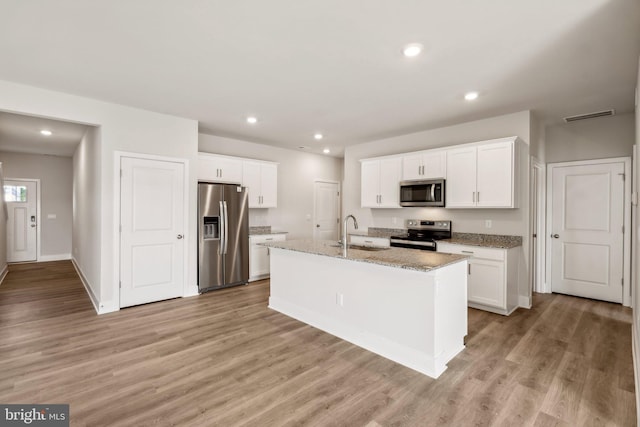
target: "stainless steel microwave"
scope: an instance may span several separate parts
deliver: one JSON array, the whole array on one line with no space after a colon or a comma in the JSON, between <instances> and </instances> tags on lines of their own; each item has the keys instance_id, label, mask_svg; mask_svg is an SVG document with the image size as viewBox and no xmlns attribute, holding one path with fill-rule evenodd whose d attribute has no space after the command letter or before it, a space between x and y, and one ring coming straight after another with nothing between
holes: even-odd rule
<instances>
[{"instance_id":1,"label":"stainless steel microwave","mask_svg":"<svg viewBox=\"0 0 640 427\"><path fill-rule=\"evenodd\" d=\"M435 180L404 181L400 182L400 205L406 207L445 207L445 179L437 179Z\"/></svg>"}]
</instances>

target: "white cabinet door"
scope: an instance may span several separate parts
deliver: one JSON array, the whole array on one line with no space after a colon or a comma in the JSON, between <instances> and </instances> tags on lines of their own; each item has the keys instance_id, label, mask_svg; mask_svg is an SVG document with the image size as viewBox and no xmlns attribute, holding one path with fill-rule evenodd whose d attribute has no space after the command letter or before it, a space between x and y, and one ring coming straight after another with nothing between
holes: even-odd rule
<instances>
[{"instance_id":1,"label":"white cabinet door","mask_svg":"<svg viewBox=\"0 0 640 427\"><path fill-rule=\"evenodd\" d=\"M442 178L446 178L446 151L431 151L423 153L423 166L422 171L423 173L422 178L427 179Z\"/></svg>"},{"instance_id":2,"label":"white cabinet door","mask_svg":"<svg viewBox=\"0 0 640 427\"><path fill-rule=\"evenodd\" d=\"M277 164L257 162L245 161L243 163L242 185L248 188L249 200L249 208L264 208L277 207Z\"/></svg>"},{"instance_id":3,"label":"white cabinet door","mask_svg":"<svg viewBox=\"0 0 640 427\"><path fill-rule=\"evenodd\" d=\"M446 151L442 150L430 150L428 151L416 153L402 157L402 180L418 180L423 179L446 178Z\"/></svg>"},{"instance_id":4,"label":"white cabinet door","mask_svg":"<svg viewBox=\"0 0 640 427\"><path fill-rule=\"evenodd\" d=\"M373 208L378 207L380 184L380 161L376 160L364 161L361 164L361 207Z\"/></svg>"},{"instance_id":5,"label":"white cabinet door","mask_svg":"<svg viewBox=\"0 0 640 427\"><path fill-rule=\"evenodd\" d=\"M242 160L224 156L219 156L208 154L199 154L198 161L198 179L203 181L233 183L242 184Z\"/></svg>"},{"instance_id":6,"label":"white cabinet door","mask_svg":"<svg viewBox=\"0 0 640 427\"><path fill-rule=\"evenodd\" d=\"M249 240L250 244L249 269L249 281L254 281L268 277L270 273L270 264L269 251L267 247L259 244L271 241L286 241L286 234L275 234L271 235L250 236Z\"/></svg>"},{"instance_id":7,"label":"white cabinet door","mask_svg":"<svg viewBox=\"0 0 640 427\"><path fill-rule=\"evenodd\" d=\"M505 271L505 262L474 258L470 258L469 263L468 290L468 299L469 301L502 309L506 309L506 296L505 291L506 287L504 269Z\"/></svg>"},{"instance_id":8,"label":"white cabinet door","mask_svg":"<svg viewBox=\"0 0 640 427\"><path fill-rule=\"evenodd\" d=\"M249 162L245 161L243 164L243 170L242 185L247 188L249 208L253 208L260 207L261 193L261 167L260 163L254 162Z\"/></svg>"},{"instance_id":9,"label":"white cabinet door","mask_svg":"<svg viewBox=\"0 0 640 427\"><path fill-rule=\"evenodd\" d=\"M446 156L446 168L447 176L445 190L446 188L446 207L475 207L476 179L476 147L465 147L461 148L449 150Z\"/></svg>"},{"instance_id":10,"label":"white cabinet door","mask_svg":"<svg viewBox=\"0 0 640 427\"><path fill-rule=\"evenodd\" d=\"M512 142L501 142L492 144L482 145L477 147L477 180L476 201L477 207L499 207L501 208L514 206L513 181L514 168L513 153L514 147Z\"/></svg>"},{"instance_id":11,"label":"white cabinet door","mask_svg":"<svg viewBox=\"0 0 640 427\"><path fill-rule=\"evenodd\" d=\"M261 165L261 192L262 198L260 207L267 208L277 207L277 164L265 164L267 163Z\"/></svg>"},{"instance_id":12,"label":"white cabinet door","mask_svg":"<svg viewBox=\"0 0 640 427\"><path fill-rule=\"evenodd\" d=\"M423 178L422 170L423 164L423 155L420 153L412 155L402 157L402 180L418 180Z\"/></svg>"},{"instance_id":13,"label":"white cabinet door","mask_svg":"<svg viewBox=\"0 0 640 427\"><path fill-rule=\"evenodd\" d=\"M378 207L383 208L400 208L399 201L399 184L401 177L401 158L396 158L384 159L380 161L380 195Z\"/></svg>"}]
</instances>

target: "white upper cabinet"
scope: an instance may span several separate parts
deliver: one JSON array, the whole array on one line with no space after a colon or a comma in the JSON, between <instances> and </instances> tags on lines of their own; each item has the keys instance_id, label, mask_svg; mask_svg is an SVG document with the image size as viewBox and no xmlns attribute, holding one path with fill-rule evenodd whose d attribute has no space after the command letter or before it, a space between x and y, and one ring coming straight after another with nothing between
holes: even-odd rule
<instances>
[{"instance_id":1,"label":"white upper cabinet","mask_svg":"<svg viewBox=\"0 0 640 427\"><path fill-rule=\"evenodd\" d=\"M430 150L428 151L413 153L402 157L402 180L415 180L441 178L445 178L446 174L446 156L447 152L443 150Z\"/></svg>"},{"instance_id":2,"label":"white upper cabinet","mask_svg":"<svg viewBox=\"0 0 640 427\"><path fill-rule=\"evenodd\" d=\"M265 162L251 161L243 161L242 185L248 188L249 202L249 208L266 208L277 207L277 164Z\"/></svg>"},{"instance_id":3,"label":"white upper cabinet","mask_svg":"<svg viewBox=\"0 0 640 427\"><path fill-rule=\"evenodd\" d=\"M516 138L509 138L504 140L471 146L465 146L448 150L447 156L446 207L451 208L516 208L515 187Z\"/></svg>"},{"instance_id":4,"label":"white upper cabinet","mask_svg":"<svg viewBox=\"0 0 640 427\"><path fill-rule=\"evenodd\" d=\"M199 153L198 158L198 180L203 181L242 184L242 160L237 158L226 156L217 155L205 153Z\"/></svg>"},{"instance_id":5,"label":"white upper cabinet","mask_svg":"<svg viewBox=\"0 0 640 427\"><path fill-rule=\"evenodd\" d=\"M361 161L361 203L362 207L377 208L399 208L399 183L401 179L402 159L399 157L387 158Z\"/></svg>"},{"instance_id":6,"label":"white upper cabinet","mask_svg":"<svg viewBox=\"0 0 640 427\"><path fill-rule=\"evenodd\" d=\"M463 148L451 149L447 154L447 177L445 185L446 196L445 201L446 207L475 207L476 178L477 154L477 147L461 147Z\"/></svg>"}]
</instances>

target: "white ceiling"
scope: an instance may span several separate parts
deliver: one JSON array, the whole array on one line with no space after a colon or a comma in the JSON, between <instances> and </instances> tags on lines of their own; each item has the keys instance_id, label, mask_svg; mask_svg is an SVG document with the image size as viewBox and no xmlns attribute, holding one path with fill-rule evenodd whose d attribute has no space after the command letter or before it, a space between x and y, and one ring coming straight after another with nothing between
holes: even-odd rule
<instances>
[{"instance_id":1,"label":"white ceiling","mask_svg":"<svg viewBox=\"0 0 640 427\"><path fill-rule=\"evenodd\" d=\"M612 108L621 113L633 111L637 66L640 53L640 0L546 0L528 1L500 0L469 1L401 0L274 0L268 1L216 0L154 1L92 0L0 0L0 79L8 80L199 120L200 131L291 148L304 145L318 151L326 145L338 153L346 145L528 109L550 124L566 116ZM400 55L403 44L419 41L427 48L421 57L409 59ZM481 96L472 103L463 100L464 92L478 90ZM252 127L245 122L246 115L256 115L260 121ZM318 131L326 134L323 142L314 141L312 135Z\"/></svg>"},{"instance_id":2,"label":"white ceiling","mask_svg":"<svg viewBox=\"0 0 640 427\"><path fill-rule=\"evenodd\" d=\"M42 154L65 156L72 156L78 144L89 126L43 118L0 112L0 151ZM39 132L43 130L50 130L53 134L45 137Z\"/></svg>"}]
</instances>

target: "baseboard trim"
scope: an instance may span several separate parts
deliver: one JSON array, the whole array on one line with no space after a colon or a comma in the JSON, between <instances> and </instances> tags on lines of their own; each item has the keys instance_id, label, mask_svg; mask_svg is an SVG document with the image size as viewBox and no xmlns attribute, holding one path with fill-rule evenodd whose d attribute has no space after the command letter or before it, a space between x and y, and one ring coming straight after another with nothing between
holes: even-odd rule
<instances>
[{"instance_id":1,"label":"baseboard trim","mask_svg":"<svg viewBox=\"0 0 640 427\"><path fill-rule=\"evenodd\" d=\"M532 306L532 298L527 296L523 296L521 294L518 298L518 306L522 308L530 309Z\"/></svg>"},{"instance_id":2,"label":"baseboard trim","mask_svg":"<svg viewBox=\"0 0 640 427\"><path fill-rule=\"evenodd\" d=\"M635 382L634 380L635 387L636 405L637 419L640 419L640 395L639 391L640 379L640 368L638 365L639 360L638 360L640 349L638 349L639 342L638 341L638 330L635 319L636 317L635 309L632 315L635 318L632 322L632 355L634 370Z\"/></svg>"},{"instance_id":3,"label":"baseboard trim","mask_svg":"<svg viewBox=\"0 0 640 427\"><path fill-rule=\"evenodd\" d=\"M5 263L5 265L1 272L0 273L0 285L2 284L8 273L8 264Z\"/></svg>"},{"instance_id":4,"label":"baseboard trim","mask_svg":"<svg viewBox=\"0 0 640 427\"><path fill-rule=\"evenodd\" d=\"M71 260L71 256L70 252L65 254L43 255L42 255L38 258L37 262L49 262L54 261Z\"/></svg>"},{"instance_id":5,"label":"baseboard trim","mask_svg":"<svg viewBox=\"0 0 640 427\"><path fill-rule=\"evenodd\" d=\"M72 256L71 260L72 264L78 275L92 303L97 314L101 314L99 307L99 302L97 298L94 294L90 286L89 285L87 280L81 269L74 258Z\"/></svg>"}]
</instances>

